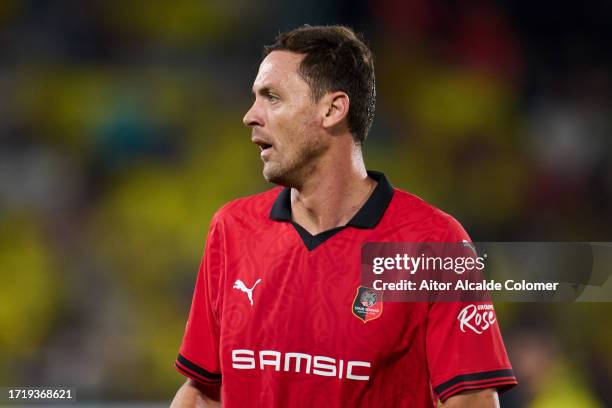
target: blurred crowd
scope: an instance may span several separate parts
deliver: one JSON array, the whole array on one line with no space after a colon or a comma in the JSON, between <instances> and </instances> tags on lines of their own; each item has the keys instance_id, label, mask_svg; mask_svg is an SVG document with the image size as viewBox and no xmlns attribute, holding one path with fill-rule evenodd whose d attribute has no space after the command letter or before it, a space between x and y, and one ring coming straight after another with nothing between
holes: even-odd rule
<instances>
[{"instance_id":1,"label":"blurred crowd","mask_svg":"<svg viewBox=\"0 0 612 408\"><path fill-rule=\"evenodd\" d=\"M475 241L612 241L612 24L612 3L598 2L547 5L509 0L464 2L415 0L270 1L132 0L122 2L62 0L2 0L0 8L0 218L0 385L68 384L78 387L80 398L94 400L169 400L183 379L171 368L180 343L210 217L225 201L271 188L262 180L259 154L241 120L251 102L250 87L259 63L262 45L270 42L278 32L304 24L344 23L363 33L376 55L378 97L376 121L364 148L368 168L384 171L394 185L416 194L459 219ZM503 407L612 407L612 306L608 303L570 304L497 304L502 330L521 385L503 396Z\"/></svg>"}]
</instances>

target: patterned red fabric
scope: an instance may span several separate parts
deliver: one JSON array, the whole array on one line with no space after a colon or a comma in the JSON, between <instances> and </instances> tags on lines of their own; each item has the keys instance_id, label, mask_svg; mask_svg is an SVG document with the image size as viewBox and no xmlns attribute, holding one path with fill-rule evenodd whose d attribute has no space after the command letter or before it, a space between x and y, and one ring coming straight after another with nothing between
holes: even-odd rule
<instances>
[{"instance_id":1,"label":"patterned red fabric","mask_svg":"<svg viewBox=\"0 0 612 408\"><path fill-rule=\"evenodd\" d=\"M318 406L435 407L437 402L464 390L495 387L502 390L517 383L509 363L497 323L480 333L460 330L457 319L459 312L470 304L452 303L382 303L379 316L365 322L352 312L360 282L360 249L364 242L459 242L469 238L457 221L413 195L390 187L381 174L378 187L370 198L368 212L357 216L358 220L328 236L317 246L309 250L303 233L288 220L271 219L270 210L281 195L281 188L231 202L219 211L213 219L195 289L191 311L176 366L179 372L198 381L210 383L221 382L223 407L303 407ZM390 189L385 203L385 185Z\"/></svg>"}]
</instances>

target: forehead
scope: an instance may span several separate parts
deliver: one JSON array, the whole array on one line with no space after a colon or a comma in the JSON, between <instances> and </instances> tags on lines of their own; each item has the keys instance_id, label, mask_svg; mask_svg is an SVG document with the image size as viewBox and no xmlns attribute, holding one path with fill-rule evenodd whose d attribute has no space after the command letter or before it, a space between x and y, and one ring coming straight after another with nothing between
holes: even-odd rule
<instances>
[{"instance_id":1,"label":"forehead","mask_svg":"<svg viewBox=\"0 0 612 408\"><path fill-rule=\"evenodd\" d=\"M253 85L254 91L261 88L265 88L285 86L294 86L307 85L298 72L299 66L305 55L299 54L288 51L273 51L266 56L260 65L258 73Z\"/></svg>"}]
</instances>

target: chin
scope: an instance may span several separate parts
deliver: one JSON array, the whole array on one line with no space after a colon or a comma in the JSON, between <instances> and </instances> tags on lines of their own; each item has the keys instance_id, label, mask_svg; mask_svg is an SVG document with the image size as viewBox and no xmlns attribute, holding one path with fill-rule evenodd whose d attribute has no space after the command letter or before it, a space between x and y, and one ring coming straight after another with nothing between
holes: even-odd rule
<instances>
[{"instance_id":1,"label":"chin","mask_svg":"<svg viewBox=\"0 0 612 408\"><path fill-rule=\"evenodd\" d=\"M263 172L263 176L266 181L273 183L278 184L277 181L279 179L279 175L277 171L269 166L269 164L264 164Z\"/></svg>"},{"instance_id":2,"label":"chin","mask_svg":"<svg viewBox=\"0 0 612 408\"><path fill-rule=\"evenodd\" d=\"M280 175L275 173L271 173L264 171L263 175L265 180L268 182L279 185L286 186L285 178Z\"/></svg>"},{"instance_id":3,"label":"chin","mask_svg":"<svg viewBox=\"0 0 612 408\"><path fill-rule=\"evenodd\" d=\"M263 175L266 181L268 182L286 187L296 187L298 184L292 178L289 172L276 168L268 168L268 166L264 165Z\"/></svg>"}]
</instances>

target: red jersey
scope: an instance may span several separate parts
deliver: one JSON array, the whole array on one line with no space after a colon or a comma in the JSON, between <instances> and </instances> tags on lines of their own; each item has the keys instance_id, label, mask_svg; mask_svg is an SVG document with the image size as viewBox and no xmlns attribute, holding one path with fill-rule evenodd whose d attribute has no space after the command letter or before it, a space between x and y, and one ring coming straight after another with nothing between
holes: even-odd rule
<instances>
[{"instance_id":1,"label":"red jersey","mask_svg":"<svg viewBox=\"0 0 612 408\"><path fill-rule=\"evenodd\" d=\"M472 331L459 326L457 318L464 308L476 308L468 303L382 302L376 303L376 319L370 319L353 312L357 294L367 297L360 286L360 253L362 244L368 242L459 242L470 239L457 221L413 195L393 188L382 173L368 172L378 183L370 198L347 225L313 236L291 220L290 189L278 188L253 196L236 200L223 207L213 218L196 284L188 322L175 366L182 374L202 383L222 383L222 402L225 407L300 407L320 406L435 407L437 402L465 390L487 388L507 389L517 383L507 356L497 323L484 330Z\"/></svg>"}]
</instances>

